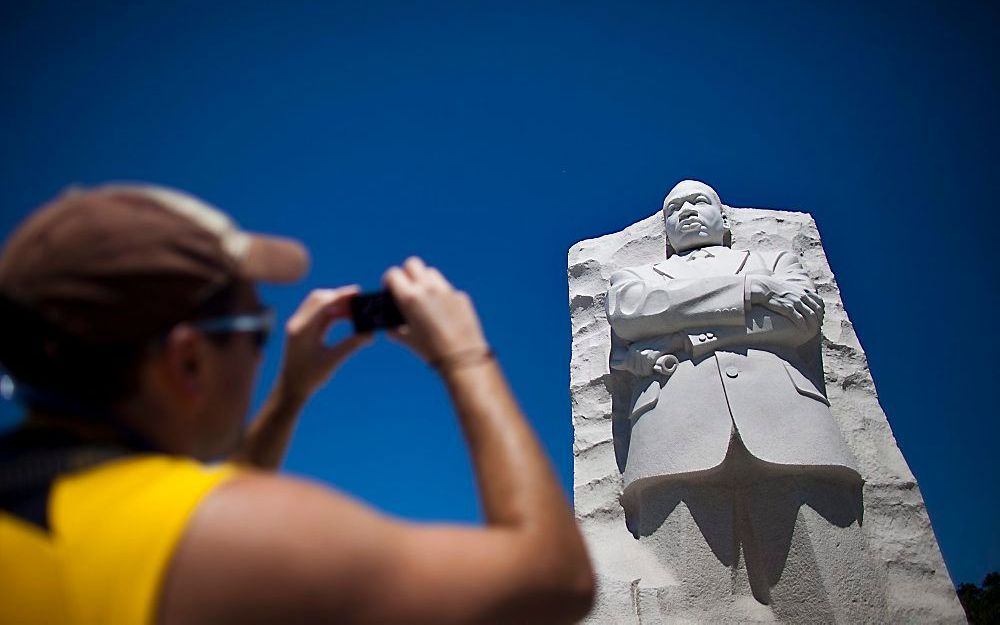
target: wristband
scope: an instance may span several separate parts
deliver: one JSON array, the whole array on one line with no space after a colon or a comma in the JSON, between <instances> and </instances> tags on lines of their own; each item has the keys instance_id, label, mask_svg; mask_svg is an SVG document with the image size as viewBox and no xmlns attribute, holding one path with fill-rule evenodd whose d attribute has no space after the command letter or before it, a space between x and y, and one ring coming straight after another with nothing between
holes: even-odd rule
<instances>
[{"instance_id":1,"label":"wristband","mask_svg":"<svg viewBox=\"0 0 1000 625\"><path fill-rule=\"evenodd\" d=\"M493 351L489 346L461 350L457 352L430 360L428 364L434 369L440 372L476 364L485 361L493 359L495 355Z\"/></svg>"}]
</instances>

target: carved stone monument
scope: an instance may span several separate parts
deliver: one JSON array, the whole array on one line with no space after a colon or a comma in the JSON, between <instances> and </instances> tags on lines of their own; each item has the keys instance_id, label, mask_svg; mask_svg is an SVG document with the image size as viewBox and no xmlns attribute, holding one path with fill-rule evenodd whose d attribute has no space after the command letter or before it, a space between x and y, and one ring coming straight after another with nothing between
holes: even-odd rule
<instances>
[{"instance_id":1,"label":"carved stone monument","mask_svg":"<svg viewBox=\"0 0 1000 625\"><path fill-rule=\"evenodd\" d=\"M725 208L711 186L684 180L667 194L662 211L620 232L574 244L569 253L569 283L573 338L571 386L573 408L576 510L597 566L601 593L591 623L748 622L819 623L965 622L918 491L879 406L864 355L845 312L812 219L803 213Z\"/></svg>"}]
</instances>

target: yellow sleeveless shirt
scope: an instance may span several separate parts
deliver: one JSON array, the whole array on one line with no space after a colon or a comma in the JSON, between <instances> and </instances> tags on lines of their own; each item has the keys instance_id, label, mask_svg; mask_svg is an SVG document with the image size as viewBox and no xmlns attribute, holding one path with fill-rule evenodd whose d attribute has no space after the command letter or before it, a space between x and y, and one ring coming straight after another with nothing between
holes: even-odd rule
<instances>
[{"instance_id":1,"label":"yellow sleeveless shirt","mask_svg":"<svg viewBox=\"0 0 1000 625\"><path fill-rule=\"evenodd\" d=\"M160 588L175 548L194 510L210 491L237 471L233 465L210 467L189 459L149 454L121 458L57 477L52 483L47 496L47 529L0 508L0 625L145 625L155 623Z\"/></svg>"}]
</instances>

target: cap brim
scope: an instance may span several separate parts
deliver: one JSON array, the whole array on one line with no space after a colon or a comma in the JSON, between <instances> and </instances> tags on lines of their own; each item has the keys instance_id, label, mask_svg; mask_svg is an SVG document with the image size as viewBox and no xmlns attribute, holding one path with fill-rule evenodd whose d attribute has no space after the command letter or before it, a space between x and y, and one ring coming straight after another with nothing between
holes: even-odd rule
<instances>
[{"instance_id":1,"label":"cap brim","mask_svg":"<svg viewBox=\"0 0 1000 625\"><path fill-rule=\"evenodd\" d=\"M310 267L309 253L303 244L295 239L250 233L245 233L250 239L249 245L241 263L241 269L245 276L253 280L271 283L288 283L297 281L304 277Z\"/></svg>"}]
</instances>

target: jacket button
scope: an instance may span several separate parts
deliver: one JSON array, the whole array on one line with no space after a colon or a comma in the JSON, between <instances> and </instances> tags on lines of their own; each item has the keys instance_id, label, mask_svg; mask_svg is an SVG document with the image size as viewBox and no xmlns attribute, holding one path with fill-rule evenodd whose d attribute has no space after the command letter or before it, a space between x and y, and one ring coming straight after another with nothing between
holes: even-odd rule
<instances>
[{"instance_id":1,"label":"jacket button","mask_svg":"<svg viewBox=\"0 0 1000 625\"><path fill-rule=\"evenodd\" d=\"M739 369L735 366L729 365L731 366L726 367L725 372L728 377L732 378L736 378L739 373Z\"/></svg>"}]
</instances>

